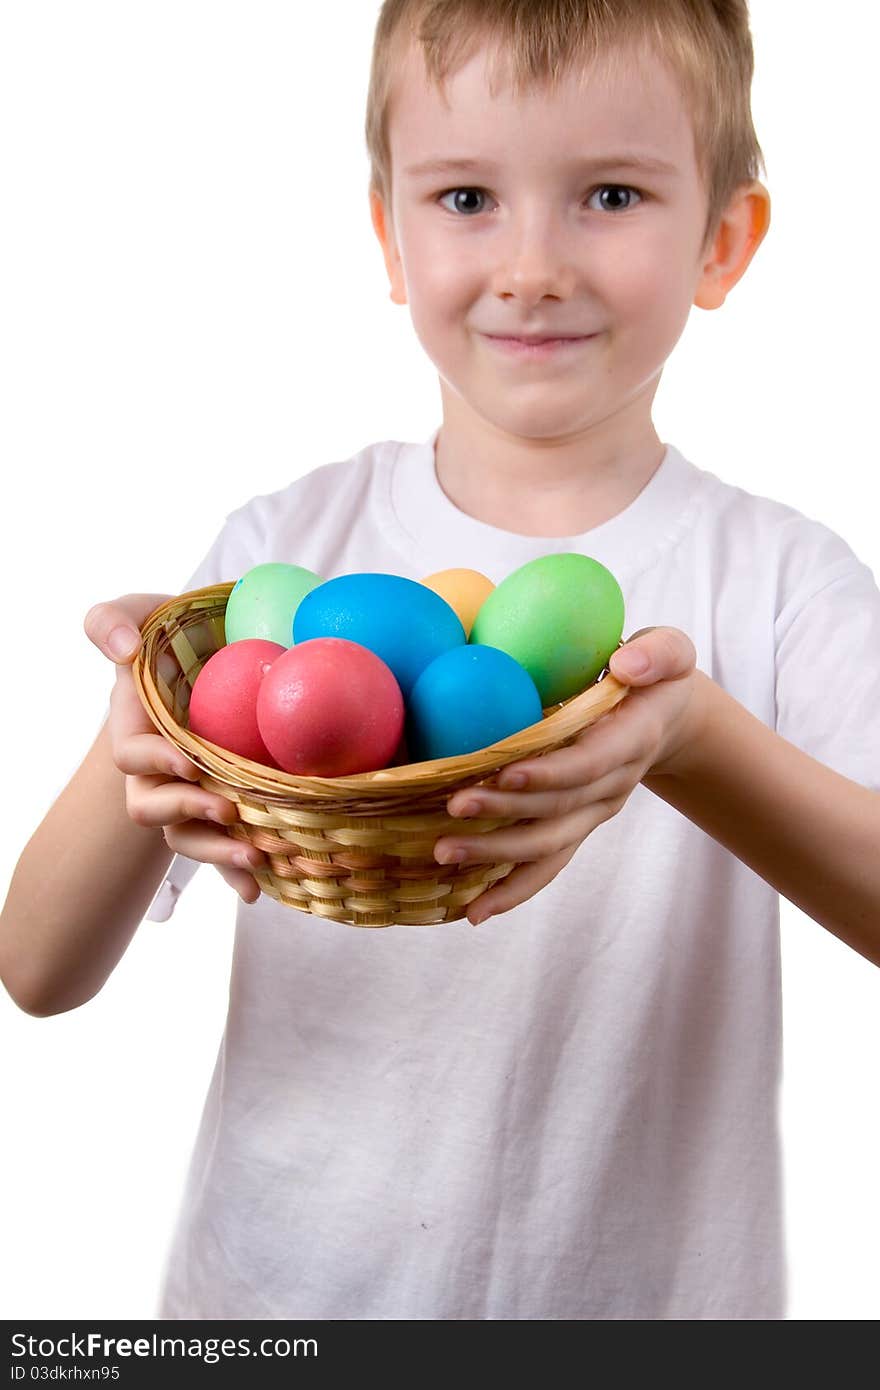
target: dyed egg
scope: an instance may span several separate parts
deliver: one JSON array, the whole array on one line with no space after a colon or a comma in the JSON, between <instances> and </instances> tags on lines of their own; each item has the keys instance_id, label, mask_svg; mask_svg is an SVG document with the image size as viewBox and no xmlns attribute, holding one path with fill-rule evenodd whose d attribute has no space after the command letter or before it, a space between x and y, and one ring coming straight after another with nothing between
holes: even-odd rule
<instances>
[{"instance_id":1,"label":"dyed egg","mask_svg":"<svg viewBox=\"0 0 880 1390\"><path fill-rule=\"evenodd\" d=\"M440 595L453 609L461 621L465 634L469 636L478 610L495 587L491 580L478 571L460 568L442 571L423 579L421 583Z\"/></svg>"},{"instance_id":2,"label":"dyed egg","mask_svg":"<svg viewBox=\"0 0 880 1390\"><path fill-rule=\"evenodd\" d=\"M245 639L218 649L203 666L193 685L189 707L189 728L192 733L242 757L272 766L276 766L259 732L256 710L258 694L265 676L274 662L286 649L282 645L259 639Z\"/></svg>"},{"instance_id":3,"label":"dyed egg","mask_svg":"<svg viewBox=\"0 0 880 1390\"><path fill-rule=\"evenodd\" d=\"M320 638L299 642L276 658L261 685L257 701L256 717L264 743L282 770L300 775L334 777L375 770L388 765L399 746L404 724L404 703L400 688L390 669L373 652L353 642L337 638Z\"/></svg>"},{"instance_id":4,"label":"dyed egg","mask_svg":"<svg viewBox=\"0 0 880 1390\"><path fill-rule=\"evenodd\" d=\"M278 562L269 562L254 567L239 579L230 593L225 613L225 631L227 644L255 638L272 641L287 647L293 645L292 628L294 615L303 596L322 582L321 578L308 570L294 565Z\"/></svg>"},{"instance_id":5,"label":"dyed egg","mask_svg":"<svg viewBox=\"0 0 880 1390\"><path fill-rule=\"evenodd\" d=\"M412 760L419 761L470 753L486 747L542 720L542 703L534 681L514 659L499 649L473 643L444 652L425 668L414 684L407 706L406 738Z\"/></svg>"},{"instance_id":6,"label":"dyed egg","mask_svg":"<svg viewBox=\"0 0 880 1390\"><path fill-rule=\"evenodd\" d=\"M422 670L443 651L465 644L466 638L461 621L446 601L422 584L400 576L369 572L341 576L322 583L303 598L294 619L293 636L296 644L319 637L338 637L360 644L376 654L392 670L405 698Z\"/></svg>"},{"instance_id":7,"label":"dyed egg","mask_svg":"<svg viewBox=\"0 0 880 1390\"><path fill-rule=\"evenodd\" d=\"M499 648L520 663L531 674L545 707L564 700L584 689L603 670L620 640L624 621L624 601L620 586L609 570L596 560L578 553L542 556L513 571L489 596L476 616L470 641Z\"/></svg>"}]
</instances>

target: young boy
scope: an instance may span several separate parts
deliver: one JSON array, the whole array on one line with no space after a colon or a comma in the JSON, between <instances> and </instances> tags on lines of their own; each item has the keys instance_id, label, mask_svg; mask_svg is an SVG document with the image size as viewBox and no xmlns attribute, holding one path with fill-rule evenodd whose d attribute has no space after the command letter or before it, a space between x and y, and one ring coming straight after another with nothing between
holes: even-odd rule
<instances>
[{"instance_id":1,"label":"young boy","mask_svg":"<svg viewBox=\"0 0 880 1390\"><path fill-rule=\"evenodd\" d=\"M463 833L437 843L440 860L457 847L522 865L471 905L470 921L434 930L368 932L293 912L260 895L237 844L209 822L233 817L145 719L129 676L139 623L163 596L139 595L91 610L86 631L118 665L108 724L22 855L0 923L0 974L16 1001L37 1015L73 1008L98 992L145 914L164 921L198 861L214 863L240 894L228 1022L203 1117L161 1297L163 1318L604 1319L782 1318L785 1306L777 1107L781 1046L778 892L864 955L880 964L879 593L869 570L834 532L785 506L725 484L658 440L650 410L663 367L694 305L720 308L765 234L770 214L749 107L752 55L745 0L583 0L574 4L386 0L377 27L367 115L372 217L390 279L441 379L442 423L423 444L377 443L236 510L185 588L231 579L261 561L290 560L328 576L368 569L418 577L461 564L499 579L535 555L576 551L597 557L620 579L633 641L611 660L614 674L634 687L619 709L565 750L509 768L496 786L453 796ZM470 803L529 821L520 828L468 836ZM95 832L77 862L52 851L86 815ZM846 671L846 718L830 720L821 690Z\"/></svg>"}]
</instances>

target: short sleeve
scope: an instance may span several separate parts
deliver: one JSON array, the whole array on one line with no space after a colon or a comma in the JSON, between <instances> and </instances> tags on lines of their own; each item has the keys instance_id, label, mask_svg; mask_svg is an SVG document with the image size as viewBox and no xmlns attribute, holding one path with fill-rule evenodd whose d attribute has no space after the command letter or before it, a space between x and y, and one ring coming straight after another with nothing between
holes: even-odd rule
<instances>
[{"instance_id":1,"label":"short sleeve","mask_svg":"<svg viewBox=\"0 0 880 1390\"><path fill-rule=\"evenodd\" d=\"M266 498L259 497L227 516L225 524L198 566L180 588L180 593L220 583L236 580L250 568L259 563L267 552L269 521ZM180 894L195 875L201 863L176 854L145 915L147 921L164 922L171 917Z\"/></svg>"},{"instance_id":2,"label":"short sleeve","mask_svg":"<svg viewBox=\"0 0 880 1390\"><path fill-rule=\"evenodd\" d=\"M855 782L875 790L880 789L880 594L871 569L850 552L819 575L807 597L800 595L784 606L776 622L776 686L777 732L817 760Z\"/></svg>"}]
</instances>

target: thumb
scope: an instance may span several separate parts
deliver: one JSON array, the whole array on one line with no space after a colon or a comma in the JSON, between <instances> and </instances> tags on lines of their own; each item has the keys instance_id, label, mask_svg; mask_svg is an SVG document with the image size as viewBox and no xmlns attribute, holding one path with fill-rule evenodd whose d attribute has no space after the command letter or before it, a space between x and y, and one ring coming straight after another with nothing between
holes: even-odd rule
<instances>
[{"instance_id":1,"label":"thumb","mask_svg":"<svg viewBox=\"0 0 880 1390\"><path fill-rule=\"evenodd\" d=\"M609 669L612 675L623 683L631 685L648 685L662 680L679 678L689 674L696 665L696 652L693 642L682 630L671 627L648 627L640 630L631 636L623 647L618 648L609 661Z\"/></svg>"},{"instance_id":2,"label":"thumb","mask_svg":"<svg viewBox=\"0 0 880 1390\"><path fill-rule=\"evenodd\" d=\"M86 635L101 652L116 664L127 665L133 662L141 645L140 625L170 596L163 594L133 594L112 601L96 604L86 614L83 625Z\"/></svg>"}]
</instances>

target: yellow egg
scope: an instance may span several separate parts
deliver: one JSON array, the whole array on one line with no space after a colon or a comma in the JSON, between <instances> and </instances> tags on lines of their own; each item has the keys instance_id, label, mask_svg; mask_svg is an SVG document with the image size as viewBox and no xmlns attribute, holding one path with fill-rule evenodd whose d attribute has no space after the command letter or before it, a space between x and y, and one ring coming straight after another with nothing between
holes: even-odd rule
<instances>
[{"instance_id":1,"label":"yellow egg","mask_svg":"<svg viewBox=\"0 0 880 1390\"><path fill-rule=\"evenodd\" d=\"M468 638L478 610L496 586L485 575L474 570L462 568L442 571L423 579L421 583L438 594L453 608L460 620Z\"/></svg>"}]
</instances>

